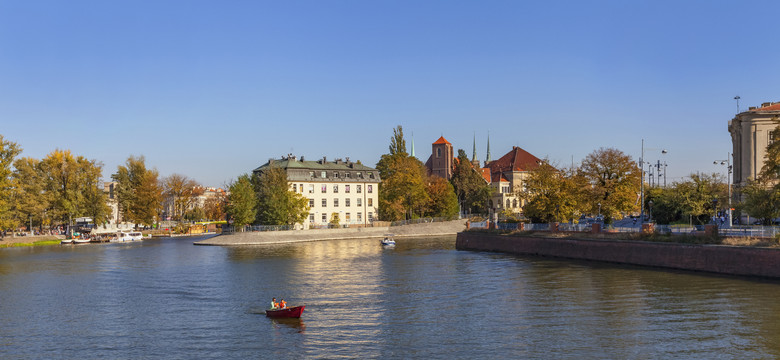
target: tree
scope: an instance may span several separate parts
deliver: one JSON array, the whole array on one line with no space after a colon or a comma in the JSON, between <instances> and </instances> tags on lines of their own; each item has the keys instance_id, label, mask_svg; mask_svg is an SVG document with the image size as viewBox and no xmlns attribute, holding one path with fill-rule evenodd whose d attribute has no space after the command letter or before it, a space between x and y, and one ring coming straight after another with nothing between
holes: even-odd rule
<instances>
[{"instance_id":1,"label":"tree","mask_svg":"<svg viewBox=\"0 0 780 360\"><path fill-rule=\"evenodd\" d=\"M770 132L771 141L770 142L766 149L766 156L764 164L760 172L759 177L761 183L768 184L772 182L777 182L774 180L780 179L780 125ZM772 120L776 122L778 121L778 116L775 116ZM775 185L777 188L778 184Z\"/></svg>"},{"instance_id":2,"label":"tree","mask_svg":"<svg viewBox=\"0 0 780 360\"><path fill-rule=\"evenodd\" d=\"M147 169L145 163L145 158L142 156L136 157L130 156L127 160L125 165L118 166L117 173L112 175L112 179L118 183L117 194L118 201L123 219L127 221L144 224L151 225L159 215L160 208L162 197L162 188L158 179L158 171L151 169Z\"/></svg>"},{"instance_id":3,"label":"tree","mask_svg":"<svg viewBox=\"0 0 780 360\"><path fill-rule=\"evenodd\" d=\"M601 212L604 216L605 222L610 223L622 213L634 212L637 208L637 197L640 187L640 170L638 166L630 157L619 150L612 148L600 148L587 156L583 161L580 167L580 171L590 185L589 198L590 213L596 213L599 202L601 206Z\"/></svg>"},{"instance_id":4,"label":"tree","mask_svg":"<svg viewBox=\"0 0 780 360\"><path fill-rule=\"evenodd\" d=\"M257 219L259 223L269 225L292 225L303 222L309 214L308 199L302 195L291 191L285 170L279 167L272 166L252 178L258 198L258 206Z\"/></svg>"},{"instance_id":5,"label":"tree","mask_svg":"<svg viewBox=\"0 0 780 360\"><path fill-rule=\"evenodd\" d=\"M50 194L45 191L45 184L41 169L41 162L33 158L26 157L17 159L14 163L15 170L12 175L15 204L13 211L17 219L16 222L22 222L26 219L33 219L39 226L43 226L45 221L45 212L49 208L50 198Z\"/></svg>"},{"instance_id":6,"label":"tree","mask_svg":"<svg viewBox=\"0 0 780 360\"><path fill-rule=\"evenodd\" d=\"M220 191L213 196L209 197L205 200L203 208L204 212L204 216L209 220L224 220L226 215L225 213L226 199L224 192Z\"/></svg>"},{"instance_id":7,"label":"tree","mask_svg":"<svg viewBox=\"0 0 780 360\"><path fill-rule=\"evenodd\" d=\"M85 215L92 218L94 224L101 224L107 222L110 214L111 210L107 203L107 196L103 190L102 177L103 164L95 160L88 160L80 156L77 159L78 170L77 183L81 193L81 202L78 206L78 210L81 215Z\"/></svg>"},{"instance_id":8,"label":"tree","mask_svg":"<svg viewBox=\"0 0 780 360\"><path fill-rule=\"evenodd\" d=\"M389 148L389 153L382 155L377 165L382 181L380 185L379 199L379 217L384 220L394 221L414 217L416 212L419 216L423 215L425 207L430 199L426 191L426 170L423 164L415 158L410 156L406 151L402 127L396 126Z\"/></svg>"},{"instance_id":9,"label":"tree","mask_svg":"<svg viewBox=\"0 0 780 360\"><path fill-rule=\"evenodd\" d=\"M438 176L434 175L427 178L426 191L429 196L429 201L426 207L426 216L435 217L451 217L458 214L458 198L451 183Z\"/></svg>"},{"instance_id":10,"label":"tree","mask_svg":"<svg viewBox=\"0 0 780 360\"><path fill-rule=\"evenodd\" d=\"M585 178L573 170L568 172L560 170L551 165L547 161L543 161L536 169L530 171L524 182L526 188L517 195L526 201L523 210L524 215L534 222L563 222L574 218L587 206L587 198L584 192L586 182Z\"/></svg>"},{"instance_id":11,"label":"tree","mask_svg":"<svg viewBox=\"0 0 780 360\"><path fill-rule=\"evenodd\" d=\"M243 174L234 182L230 184L226 208L226 212L236 228L242 228L246 225L252 223L255 219L257 211L257 197L251 181L249 175Z\"/></svg>"},{"instance_id":12,"label":"tree","mask_svg":"<svg viewBox=\"0 0 780 360\"><path fill-rule=\"evenodd\" d=\"M12 181L11 176L12 170L11 168L15 158L22 150L16 143L6 140L0 134L0 234L3 234L2 230L14 227L14 221L11 213Z\"/></svg>"},{"instance_id":13,"label":"tree","mask_svg":"<svg viewBox=\"0 0 780 360\"><path fill-rule=\"evenodd\" d=\"M492 190L479 171L480 170L474 168L473 164L469 161L465 151L459 148L458 153L458 160L455 165L451 182L459 202L463 211L475 212L479 213L485 211Z\"/></svg>"},{"instance_id":14,"label":"tree","mask_svg":"<svg viewBox=\"0 0 780 360\"><path fill-rule=\"evenodd\" d=\"M742 210L749 214L753 217L758 219L767 225L771 223L772 219L780 217L780 197L775 189L760 181L753 180L749 182L746 186L742 187L741 192L743 196L743 201L741 205Z\"/></svg>"},{"instance_id":15,"label":"tree","mask_svg":"<svg viewBox=\"0 0 780 360\"><path fill-rule=\"evenodd\" d=\"M173 174L163 179L163 183L164 195L170 199L173 205L173 214L171 214L174 220L181 220L186 212L192 208L197 200L197 197L203 193L203 188L195 180L191 179L184 175L178 174Z\"/></svg>"}]
</instances>

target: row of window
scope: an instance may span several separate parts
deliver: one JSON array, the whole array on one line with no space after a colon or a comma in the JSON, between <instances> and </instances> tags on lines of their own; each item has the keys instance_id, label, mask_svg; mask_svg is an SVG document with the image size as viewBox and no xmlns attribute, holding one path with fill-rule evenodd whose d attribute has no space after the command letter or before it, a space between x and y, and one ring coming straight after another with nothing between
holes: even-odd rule
<instances>
[{"instance_id":1,"label":"row of window","mask_svg":"<svg viewBox=\"0 0 780 360\"><path fill-rule=\"evenodd\" d=\"M304 193L304 184L292 184L292 191L297 193L298 192ZM344 193L351 193L352 188L349 184L343 185ZM340 185L335 183L332 187L333 193L339 193ZM327 193L328 185L326 184L321 184L320 188L322 193ZM308 193L314 193L315 185L310 183L308 186ZM373 193L373 185L366 185L366 193ZM356 193L362 193L362 185L356 185L355 189Z\"/></svg>"},{"instance_id":2,"label":"row of window","mask_svg":"<svg viewBox=\"0 0 780 360\"><path fill-rule=\"evenodd\" d=\"M352 178L352 172L342 172L334 171L330 173L332 178L342 178L348 179ZM320 178L328 178L329 172L325 171L319 172ZM356 178L360 179L364 179L365 177L363 172L358 172L354 174L356 174ZM368 172L368 179L375 179L375 174L372 172ZM315 171L310 171L308 175L312 178L316 177L315 176Z\"/></svg>"},{"instance_id":3,"label":"row of window","mask_svg":"<svg viewBox=\"0 0 780 360\"><path fill-rule=\"evenodd\" d=\"M344 203L345 207L351 207L351 198L345 198ZM313 198L309 198L309 207L313 209L315 205L315 201ZM333 200L333 206L338 207L340 203L338 197ZM323 198L321 204L322 207L328 207L327 199ZM356 206L362 206L362 198L356 198ZM367 198L367 206L373 206L373 198Z\"/></svg>"},{"instance_id":4,"label":"row of window","mask_svg":"<svg viewBox=\"0 0 780 360\"><path fill-rule=\"evenodd\" d=\"M339 219L339 222L349 223L353 221L352 220L351 213L347 212L349 213L345 213L345 219ZM328 218L328 213L321 213L321 219L322 223L327 223L331 221ZM362 212L357 212L355 221L359 223L363 222ZM315 218L315 214L311 213L309 215L309 222L314 224ZM373 221L373 212L368 212L368 218L367 218L369 222Z\"/></svg>"}]
</instances>

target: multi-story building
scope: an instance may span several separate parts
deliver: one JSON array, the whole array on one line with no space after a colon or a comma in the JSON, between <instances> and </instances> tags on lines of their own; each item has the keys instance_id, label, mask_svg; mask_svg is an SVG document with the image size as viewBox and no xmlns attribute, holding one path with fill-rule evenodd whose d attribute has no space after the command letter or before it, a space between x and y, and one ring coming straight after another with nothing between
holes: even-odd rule
<instances>
[{"instance_id":1,"label":"multi-story building","mask_svg":"<svg viewBox=\"0 0 780 360\"><path fill-rule=\"evenodd\" d=\"M771 133L780 123L780 102L767 102L758 107L750 107L748 111L741 112L729 121L728 129L732 137L733 155L733 183L736 187L747 185L748 180L756 179L762 170L765 160L767 146L772 143ZM721 158L715 155L716 158Z\"/></svg>"},{"instance_id":2,"label":"multi-story building","mask_svg":"<svg viewBox=\"0 0 780 360\"><path fill-rule=\"evenodd\" d=\"M279 167L286 171L290 191L301 194L309 200L309 215L303 224L304 228L326 226L334 219L334 213L338 216L340 225L356 226L370 224L374 219L378 210L378 187L381 180L378 170L363 165L359 162L339 159L329 162L325 157L316 161L305 161L302 156L299 161L295 156L289 155L280 159L271 159L265 164L252 171L259 173L271 167Z\"/></svg>"},{"instance_id":3,"label":"multi-story building","mask_svg":"<svg viewBox=\"0 0 780 360\"><path fill-rule=\"evenodd\" d=\"M489 201L489 208L496 212L504 211L517 212L521 212L524 201L517 195L525 189L524 182L530 171L539 167L541 163L540 159L519 147L513 146L512 150L497 160L486 162L485 167L482 172L483 176L494 190L491 198Z\"/></svg>"}]
</instances>

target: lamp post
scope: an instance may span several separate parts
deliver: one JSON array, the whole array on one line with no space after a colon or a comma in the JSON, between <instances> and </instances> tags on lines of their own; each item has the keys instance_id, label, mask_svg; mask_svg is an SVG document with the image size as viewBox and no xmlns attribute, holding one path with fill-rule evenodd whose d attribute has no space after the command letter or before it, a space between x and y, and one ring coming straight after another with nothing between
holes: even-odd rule
<instances>
[{"instance_id":1,"label":"lamp post","mask_svg":"<svg viewBox=\"0 0 780 360\"><path fill-rule=\"evenodd\" d=\"M639 160L640 174L640 218L642 223L644 223L644 154L645 150L644 145L644 139L642 139L641 144L642 144L641 149L641 156ZM650 150L661 150L661 154L666 154L668 151L664 149L647 149Z\"/></svg>"},{"instance_id":2,"label":"lamp post","mask_svg":"<svg viewBox=\"0 0 780 360\"><path fill-rule=\"evenodd\" d=\"M717 160L712 163L718 165L718 164L727 166L727 176L728 198L728 224L731 228L733 224L732 213L732 205L731 201L732 196L730 179L733 171L733 167L730 161L732 154L727 152L727 160Z\"/></svg>"},{"instance_id":3,"label":"lamp post","mask_svg":"<svg viewBox=\"0 0 780 360\"><path fill-rule=\"evenodd\" d=\"M597 216L600 220L601 216L601 204L600 202L596 205L598 205L598 216Z\"/></svg>"},{"instance_id":4,"label":"lamp post","mask_svg":"<svg viewBox=\"0 0 780 360\"><path fill-rule=\"evenodd\" d=\"M649 222L653 223L652 222L652 214L653 202L651 199L648 203L649 207Z\"/></svg>"}]
</instances>

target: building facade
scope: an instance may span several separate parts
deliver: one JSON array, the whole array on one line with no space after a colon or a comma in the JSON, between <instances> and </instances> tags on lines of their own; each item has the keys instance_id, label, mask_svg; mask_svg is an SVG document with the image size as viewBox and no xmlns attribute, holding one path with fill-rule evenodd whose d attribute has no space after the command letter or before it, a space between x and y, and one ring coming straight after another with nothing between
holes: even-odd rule
<instances>
[{"instance_id":1,"label":"building facade","mask_svg":"<svg viewBox=\"0 0 780 360\"><path fill-rule=\"evenodd\" d=\"M487 162L482 170L483 176L493 189L493 193L488 205L491 210L495 212L507 211L508 212L521 212L524 205L524 200L517 195L525 189L524 182L530 171L539 167L541 163L540 159L519 147L513 146L512 150L507 153L497 160L493 161Z\"/></svg>"},{"instance_id":2,"label":"building facade","mask_svg":"<svg viewBox=\"0 0 780 360\"><path fill-rule=\"evenodd\" d=\"M454 152L452 144L442 136L437 141L432 144L432 154L426 162L425 165L428 170L429 174L438 176L448 180L452 177L454 166Z\"/></svg>"},{"instance_id":3,"label":"building facade","mask_svg":"<svg viewBox=\"0 0 780 360\"><path fill-rule=\"evenodd\" d=\"M378 188L381 181L378 170L365 166L358 162L351 162L348 157L346 160L338 159L330 162L325 158L315 161L305 161L303 157L299 160L294 156L289 155L280 159L272 159L252 172L259 173L271 167L279 167L286 171L290 191L301 194L309 200L309 215L303 224L305 228L326 226L334 219L334 215L338 216L340 225L355 226L363 226L371 224L377 215L378 207Z\"/></svg>"},{"instance_id":4,"label":"building facade","mask_svg":"<svg viewBox=\"0 0 780 360\"><path fill-rule=\"evenodd\" d=\"M733 183L736 187L747 185L748 181L757 178L760 173L766 158L766 148L772 142L771 133L780 123L780 102L763 103L760 107L750 107L748 111L737 114L727 125L732 138L733 153Z\"/></svg>"}]
</instances>

